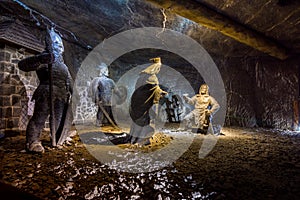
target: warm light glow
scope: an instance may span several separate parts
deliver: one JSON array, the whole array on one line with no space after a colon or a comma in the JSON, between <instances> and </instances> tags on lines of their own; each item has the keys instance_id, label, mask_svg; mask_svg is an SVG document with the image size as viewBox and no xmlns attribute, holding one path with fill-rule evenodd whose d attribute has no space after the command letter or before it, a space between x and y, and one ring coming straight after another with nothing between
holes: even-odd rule
<instances>
[{"instance_id":1,"label":"warm light glow","mask_svg":"<svg viewBox=\"0 0 300 200\"><path fill-rule=\"evenodd\" d=\"M251 133L249 134L253 133L257 133L253 131L253 129L248 131L244 129L243 130L242 132L246 134L241 134L241 130L243 129L235 128L224 127L221 129L221 133L225 134L223 135L225 136L220 136L219 139L226 139L224 140L235 138L239 138L244 139L249 138L252 136L250 135L248 134Z\"/></svg>"}]
</instances>

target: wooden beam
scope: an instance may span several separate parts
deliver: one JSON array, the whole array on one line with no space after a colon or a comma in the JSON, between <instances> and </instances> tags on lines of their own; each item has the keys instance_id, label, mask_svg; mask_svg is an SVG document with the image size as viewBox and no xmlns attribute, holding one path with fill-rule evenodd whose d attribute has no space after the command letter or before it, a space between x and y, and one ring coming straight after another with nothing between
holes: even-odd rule
<instances>
[{"instance_id":1,"label":"wooden beam","mask_svg":"<svg viewBox=\"0 0 300 200\"><path fill-rule=\"evenodd\" d=\"M147 1L156 5L170 10L170 11L195 22L210 29L215 30L223 34L236 40L260 51L282 60L288 58L287 50L269 38L244 26L225 16L198 2L191 0L147 0Z\"/></svg>"}]
</instances>

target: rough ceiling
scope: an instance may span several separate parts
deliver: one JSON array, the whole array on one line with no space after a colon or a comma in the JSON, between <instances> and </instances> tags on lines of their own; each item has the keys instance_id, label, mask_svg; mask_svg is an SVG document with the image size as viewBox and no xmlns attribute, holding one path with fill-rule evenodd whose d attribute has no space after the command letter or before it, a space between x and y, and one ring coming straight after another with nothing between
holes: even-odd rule
<instances>
[{"instance_id":1,"label":"rough ceiling","mask_svg":"<svg viewBox=\"0 0 300 200\"><path fill-rule=\"evenodd\" d=\"M187 0L183 1L175 0L88 0L81 1L69 0L25 0L19 1L5 0L1 2L0 10L3 16L7 16L21 19L28 22L27 26L37 26L42 29L51 22L55 23L65 38L79 44L84 47L94 47L104 39L122 31L138 27L152 26L169 28L186 34L196 40L210 53L221 56L230 57L259 56L269 55L281 59L296 55L300 53L300 1L296 0L241 0L237 1L231 0ZM23 2L26 6L22 5Z\"/></svg>"},{"instance_id":2,"label":"rough ceiling","mask_svg":"<svg viewBox=\"0 0 300 200\"><path fill-rule=\"evenodd\" d=\"M300 53L299 33L300 35L300 1L294 0L268 0L264 1L256 0L241 0L237 1L229 0L224 1L218 0L197 0L200 2L211 7L213 9L232 19L243 26L251 30L251 29L255 31L264 35L270 39L285 47L288 50L295 53Z\"/></svg>"}]
</instances>

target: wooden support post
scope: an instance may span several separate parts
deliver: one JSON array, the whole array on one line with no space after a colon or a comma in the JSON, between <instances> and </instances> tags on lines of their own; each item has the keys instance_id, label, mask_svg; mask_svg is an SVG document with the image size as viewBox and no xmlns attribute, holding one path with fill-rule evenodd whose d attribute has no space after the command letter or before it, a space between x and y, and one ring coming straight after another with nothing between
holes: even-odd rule
<instances>
[{"instance_id":1,"label":"wooden support post","mask_svg":"<svg viewBox=\"0 0 300 200\"><path fill-rule=\"evenodd\" d=\"M282 46L271 39L242 25L210 8L202 3L191 0L146 0L157 6L162 7L169 10L174 13L197 23L205 27L219 32L238 41L247 45L262 52L269 54L269 55L283 60L289 57L286 49Z\"/></svg>"}]
</instances>

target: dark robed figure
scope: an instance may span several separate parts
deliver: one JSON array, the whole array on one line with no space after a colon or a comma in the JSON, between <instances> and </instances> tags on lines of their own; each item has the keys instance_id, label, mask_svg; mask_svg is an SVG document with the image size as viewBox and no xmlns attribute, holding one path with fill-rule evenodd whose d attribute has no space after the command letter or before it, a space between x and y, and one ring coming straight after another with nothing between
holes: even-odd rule
<instances>
[{"instance_id":1,"label":"dark robed figure","mask_svg":"<svg viewBox=\"0 0 300 200\"><path fill-rule=\"evenodd\" d=\"M159 58L152 59L154 63L141 72L135 86L135 90L131 98L130 110L129 110L131 118L132 118L133 122L130 128L129 139L129 143L133 144L137 143L143 145L149 144L149 139L154 133L154 128L150 124L150 114L151 108L154 104L158 104L159 100L162 94L163 95L167 93L159 87L159 82L156 74L158 74L160 70L161 66L161 59Z\"/></svg>"}]
</instances>

